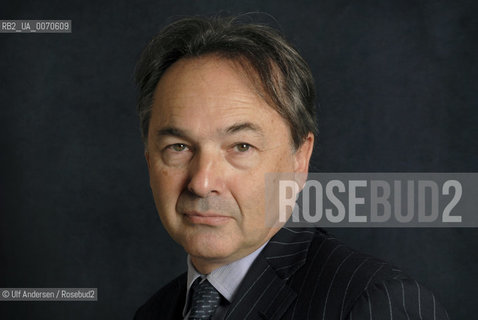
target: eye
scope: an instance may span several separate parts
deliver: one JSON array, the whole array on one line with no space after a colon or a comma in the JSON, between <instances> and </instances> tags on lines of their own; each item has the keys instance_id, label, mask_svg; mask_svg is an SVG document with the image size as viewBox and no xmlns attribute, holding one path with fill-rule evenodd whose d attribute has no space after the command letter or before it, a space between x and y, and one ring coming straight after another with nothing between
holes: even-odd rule
<instances>
[{"instance_id":1,"label":"eye","mask_svg":"<svg viewBox=\"0 0 478 320\"><path fill-rule=\"evenodd\" d=\"M173 144L167 147L171 149L174 151L179 152L180 152L184 151L188 149L187 145L180 143L175 143L177 144Z\"/></svg>"},{"instance_id":2,"label":"eye","mask_svg":"<svg viewBox=\"0 0 478 320\"><path fill-rule=\"evenodd\" d=\"M236 150L240 152L245 152L249 151L252 146L246 143L240 143L236 145L235 146Z\"/></svg>"}]
</instances>

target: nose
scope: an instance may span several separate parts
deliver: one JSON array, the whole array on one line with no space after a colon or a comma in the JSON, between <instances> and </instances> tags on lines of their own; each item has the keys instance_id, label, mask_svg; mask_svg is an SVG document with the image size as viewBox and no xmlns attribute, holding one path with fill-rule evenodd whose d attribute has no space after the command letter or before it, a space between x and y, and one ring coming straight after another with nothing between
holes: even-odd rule
<instances>
[{"instance_id":1,"label":"nose","mask_svg":"<svg viewBox=\"0 0 478 320\"><path fill-rule=\"evenodd\" d=\"M224 187L224 172L220 154L211 150L200 150L195 154L189 170L189 179L187 187L189 191L198 196L204 198L214 194L221 194Z\"/></svg>"}]
</instances>

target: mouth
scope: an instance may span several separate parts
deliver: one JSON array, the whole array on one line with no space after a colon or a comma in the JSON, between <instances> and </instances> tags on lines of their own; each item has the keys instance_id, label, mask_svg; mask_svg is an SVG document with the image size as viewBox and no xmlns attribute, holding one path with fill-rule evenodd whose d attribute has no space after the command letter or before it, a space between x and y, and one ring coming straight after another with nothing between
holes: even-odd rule
<instances>
[{"instance_id":1,"label":"mouth","mask_svg":"<svg viewBox=\"0 0 478 320\"><path fill-rule=\"evenodd\" d=\"M193 224L197 224L215 226L219 226L224 224L230 221L231 217L221 214L209 212L202 212L193 211L189 212L184 212L183 216L186 220Z\"/></svg>"}]
</instances>

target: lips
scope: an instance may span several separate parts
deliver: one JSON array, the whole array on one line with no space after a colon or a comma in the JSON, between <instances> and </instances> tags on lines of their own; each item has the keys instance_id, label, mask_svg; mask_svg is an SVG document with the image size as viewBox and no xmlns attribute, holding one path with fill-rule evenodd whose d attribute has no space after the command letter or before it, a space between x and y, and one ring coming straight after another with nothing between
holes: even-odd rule
<instances>
[{"instance_id":1,"label":"lips","mask_svg":"<svg viewBox=\"0 0 478 320\"><path fill-rule=\"evenodd\" d=\"M186 219L193 224L199 224L215 226L221 225L226 223L232 218L229 216L223 215L215 213L205 212L201 212L194 211L190 212L187 212L183 214L185 218Z\"/></svg>"}]
</instances>

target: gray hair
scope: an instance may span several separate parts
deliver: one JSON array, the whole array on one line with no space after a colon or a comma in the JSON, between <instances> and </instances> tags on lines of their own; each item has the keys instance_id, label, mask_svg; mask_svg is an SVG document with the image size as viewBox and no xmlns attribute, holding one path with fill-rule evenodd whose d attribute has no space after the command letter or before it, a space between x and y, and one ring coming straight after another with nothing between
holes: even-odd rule
<instances>
[{"instance_id":1,"label":"gray hair","mask_svg":"<svg viewBox=\"0 0 478 320\"><path fill-rule=\"evenodd\" d=\"M144 49L136 67L135 79L139 89L138 108L142 138L146 146L152 107L153 94L158 83L167 68L180 59L204 56L211 54L240 63L265 101L283 117L289 125L293 144L296 150L301 145L309 133L317 134L317 126L315 114L315 89L313 77L307 64L299 54L285 39L278 31L266 25L240 22L237 17L191 17L181 19L168 25L157 34Z\"/></svg>"}]
</instances>

